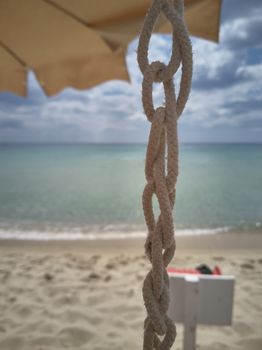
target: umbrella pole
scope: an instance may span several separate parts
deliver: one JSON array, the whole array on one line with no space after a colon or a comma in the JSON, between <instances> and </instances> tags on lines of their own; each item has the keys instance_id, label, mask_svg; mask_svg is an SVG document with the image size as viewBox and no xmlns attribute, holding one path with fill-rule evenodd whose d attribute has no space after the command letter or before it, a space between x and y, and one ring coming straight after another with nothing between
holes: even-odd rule
<instances>
[{"instance_id":1,"label":"umbrella pole","mask_svg":"<svg viewBox=\"0 0 262 350\"><path fill-rule=\"evenodd\" d=\"M190 39L183 18L183 0L154 0L146 16L140 33L137 54L138 64L143 75L142 90L142 100L144 111L151 126L146 155L145 171L146 183L142 198L144 214L148 232L145 244L145 252L152 266L145 278L142 291L147 314L144 323L144 331L143 350L157 349L166 350L171 348L175 340L176 334L176 327L167 314L169 303L169 279L166 268L173 258L176 246L174 233L173 210L175 202L176 184L178 173L178 146L177 121L184 109L190 92L192 75L192 51ZM157 19L161 12L171 24L173 29L172 46L172 52L170 62L166 65L158 60L149 64L148 57L149 42ZM154 108L152 95L154 82L163 83L165 96L165 106ZM179 92L176 98L173 76L182 65L182 73ZM156 194L160 209L160 214L156 222L154 214L152 200Z\"/></svg>"}]
</instances>

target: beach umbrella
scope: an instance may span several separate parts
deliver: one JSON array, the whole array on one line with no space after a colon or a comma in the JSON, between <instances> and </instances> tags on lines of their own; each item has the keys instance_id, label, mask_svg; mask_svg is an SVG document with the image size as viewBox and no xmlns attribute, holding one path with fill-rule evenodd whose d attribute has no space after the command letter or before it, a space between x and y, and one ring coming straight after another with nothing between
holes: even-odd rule
<instances>
[{"instance_id":1,"label":"beach umbrella","mask_svg":"<svg viewBox=\"0 0 262 350\"><path fill-rule=\"evenodd\" d=\"M27 96L27 76L30 69L34 72L46 95L51 96L69 86L78 89L86 89L108 80L115 79L130 80L125 61L125 55L128 43L139 34L143 19L150 4L150 0L39 0L0 0L0 91L9 91L21 96ZM185 19L191 34L208 40L218 41L221 0L185 0ZM171 27L162 14L154 28L154 32L171 33Z\"/></svg>"}]
</instances>

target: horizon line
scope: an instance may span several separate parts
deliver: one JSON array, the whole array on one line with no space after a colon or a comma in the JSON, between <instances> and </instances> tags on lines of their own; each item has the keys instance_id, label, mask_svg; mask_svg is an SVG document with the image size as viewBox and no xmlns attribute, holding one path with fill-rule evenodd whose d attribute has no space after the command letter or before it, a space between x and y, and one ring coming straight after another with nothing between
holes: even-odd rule
<instances>
[{"instance_id":1,"label":"horizon line","mask_svg":"<svg viewBox=\"0 0 262 350\"><path fill-rule=\"evenodd\" d=\"M48 146L48 145L52 146L66 145L70 146L79 145L147 145L147 142L23 142L17 141L19 142L0 142L0 146L15 145L25 145ZM252 142L238 141L234 142L230 141L221 141L217 142L209 141L204 141L200 142L196 141L197 142L182 142L179 144L186 145L244 145L242 144L251 145L261 145L262 141L260 142Z\"/></svg>"}]
</instances>

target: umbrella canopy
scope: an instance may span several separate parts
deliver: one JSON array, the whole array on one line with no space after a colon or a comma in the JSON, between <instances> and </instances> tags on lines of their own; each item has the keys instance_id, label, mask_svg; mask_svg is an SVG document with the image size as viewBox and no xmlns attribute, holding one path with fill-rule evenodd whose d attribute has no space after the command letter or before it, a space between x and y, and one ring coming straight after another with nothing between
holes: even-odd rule
<instances>
[{"instance_id":1,"label":"umbrella canopy","mask_svg":"<svg viewBox=\"0 0 262 350\"><path fill-rule=\"evenodd\" d=\"M27 74L32 69L45 93L50 96L69 86L79 89L86 89L107 80L115 79L130 80L125 61L126 48L130 41L138 35L146 12L152 0L57 0L0 0L0 91L9 91L21 96L26 96L27 90ZM185 17L189 31L193 35L218 42L221 0L185 0ZM164 18L160 16L154 31L165 33L171 32L171 27Z\"/></svg>"}]
</instances>

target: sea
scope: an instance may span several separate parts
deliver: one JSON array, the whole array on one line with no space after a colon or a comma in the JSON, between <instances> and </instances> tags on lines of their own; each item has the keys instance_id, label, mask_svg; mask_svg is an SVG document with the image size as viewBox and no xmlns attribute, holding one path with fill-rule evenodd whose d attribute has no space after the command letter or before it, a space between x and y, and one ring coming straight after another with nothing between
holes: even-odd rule
<instances>
[{"instance_id":1,"label":"sea","mask_svg":"<svg viewBox=\"0 0 262 350\"><path fill-rule=\"evenodd\" d=\"M51 145L9 144L0 146L0 239L58 240L99 239L113 238L146 237L146 226L144 221L141 196L146 182L144 173L146 144L75 144ZM221 234L232 231L241 233L247 231L262 232L262 144L184 144L180 145L179 174L177 185L177 196L174 211L176 235L190 235ZM159 210L157 202L154 198L154 209L157 217Z\"/></svg>"}]
</instances>

